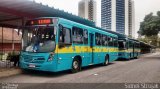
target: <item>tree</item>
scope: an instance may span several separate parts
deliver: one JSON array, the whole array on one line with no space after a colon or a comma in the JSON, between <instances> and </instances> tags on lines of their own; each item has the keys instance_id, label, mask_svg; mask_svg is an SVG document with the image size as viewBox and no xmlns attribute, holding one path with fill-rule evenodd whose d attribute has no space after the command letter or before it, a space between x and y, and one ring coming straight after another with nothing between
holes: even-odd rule
<instances>
[{"instance_id":1,"label":"tree","mask_svg":"<svg viewBox=\"0 0 160 89\"><path fill-rule=\"evenodd\" d=\"M160 11L158 11L157 14L160 18Z\"/></svg>"},{"instance_id":2,"label":"tree","mask_svg":"<svg viewBox=\"0 0 160 89\"><path fill-rule=\"evenodd\" d=\"M160 42L158 35L160 31L160 11L158 11L157 14L157 16L154 16L153 13L151 13L145 16L144 21L140 23L140 28L138 32L138 34L141 34L139 35L146 37L142 39L140 39L140 40L156 46L159 46L159 40Z\"/></svg>"},{"instance_id":3,"label":"tree","mask_svg":"<svg viewBox=\"0 0 160 89\"><path fill-rule=\"evenodd\" d=\"M140 23L140 29L138 33L142 35L143 36L152 36L156 35L157 36L160 30L160 11L158 11L157 14L157 16L153 16L153 13L151 13L145 16L144 21Z\"/></svg>"}]
</instances>

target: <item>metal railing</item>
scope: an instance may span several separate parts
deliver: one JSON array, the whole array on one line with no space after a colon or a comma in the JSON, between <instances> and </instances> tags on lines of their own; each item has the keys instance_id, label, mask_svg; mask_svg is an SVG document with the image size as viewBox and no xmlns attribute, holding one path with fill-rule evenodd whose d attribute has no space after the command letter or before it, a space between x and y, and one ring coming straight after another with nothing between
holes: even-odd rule
<instances>
[{"instance_id":1,"label":"metal railing","mask_svg":"<svg viewBox=\"0 0 160 89\"><path fill-rule=\"evenodd\" d=\"M2 50L4 51L0 51L0 68L7 68L18 67L19 58L19 54L20 50L13 50L15 51L11 50Z\"/></svg>"}]
</instances>

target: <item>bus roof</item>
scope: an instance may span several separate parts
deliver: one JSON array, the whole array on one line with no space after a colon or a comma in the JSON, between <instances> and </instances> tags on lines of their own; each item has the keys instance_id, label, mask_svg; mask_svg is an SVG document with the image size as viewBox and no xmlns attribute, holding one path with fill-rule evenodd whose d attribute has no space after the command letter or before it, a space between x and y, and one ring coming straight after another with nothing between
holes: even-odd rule
<instances>
[{"instance_id":1,"label":"bus roof","mask_svg":"<svg viewBox=\"0 0 160 89\"><path fill-rule=\"evenodd\" d=\"M90 26L79 23L66 19L57 17L59 20L63 20L71 22L77 25L79 25L85 27L94 29L98 32L102 32L101 33L105 32L111 36L116 37L118 37L117 34L114 34L110 32L103 30L101 29L103 28L99 28L94 26Z\"/></svg>"}]
</instances>

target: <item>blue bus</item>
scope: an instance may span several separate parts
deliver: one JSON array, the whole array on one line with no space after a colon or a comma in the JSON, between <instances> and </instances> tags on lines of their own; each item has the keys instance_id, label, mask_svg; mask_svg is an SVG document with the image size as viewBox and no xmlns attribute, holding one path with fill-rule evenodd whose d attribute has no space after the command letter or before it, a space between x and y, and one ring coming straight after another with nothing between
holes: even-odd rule
<instances>
[{"instance_id":1,"label":"blue bus","mask_svg":"<svg viewBox=\"0 0 160 89\"><path fill-rule=\"evenodd\" d=\"M131 59L138 58L140 54L140 42L137 40L126 37L122 37L124 38L120 38L118 39L119 49L119 59L127 59L127 60Z\"/></svg>"},{"instance_id":2,"label":"blue bus","mask_svg":"<svg viewBox=\"0 0 160 89\"><path fill-rule=\"evenodd\" d=\"M27 22L25 28L23 29L22 42L22 49L20 57L20 67L23 69L36 70L45 71L56 72L66 70L70 70L74 73L80 71L82 66L83 67L91 65L100 64L106 65L110 62L111 62L115 61L118 57L118 36L114 34L107 32L103 31L100 29L82 24L62 18L56 17L41 17L43 18L38 18L30 20Z\"/></svg>"},{"instance_id":3,"label":"blue bus","mask_svg":"<svg viewBox=\"0 0 160 89\"><path fill-rule=\"evenodd\" d=\"M140 56L140 49L141 51L140 46L140 42L138 40L132 39L134 41L133 48L133 58L137 58L136 59Z\"/></svg>"}]
</instances>

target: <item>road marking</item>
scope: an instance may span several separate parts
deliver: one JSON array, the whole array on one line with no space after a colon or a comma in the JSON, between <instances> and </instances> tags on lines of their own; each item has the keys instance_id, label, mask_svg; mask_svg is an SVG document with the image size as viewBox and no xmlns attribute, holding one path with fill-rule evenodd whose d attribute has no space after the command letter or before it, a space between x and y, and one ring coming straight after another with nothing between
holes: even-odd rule
<instances>
[{"instance_id":1,"label":"road marking","mask_svg":"<svg viewBox=\"0 0 160 89\"><path fill-rule=\"evenodd\" d=\"M96 76L99 74L94 74Z\"/></svg>"}]
</instances>

